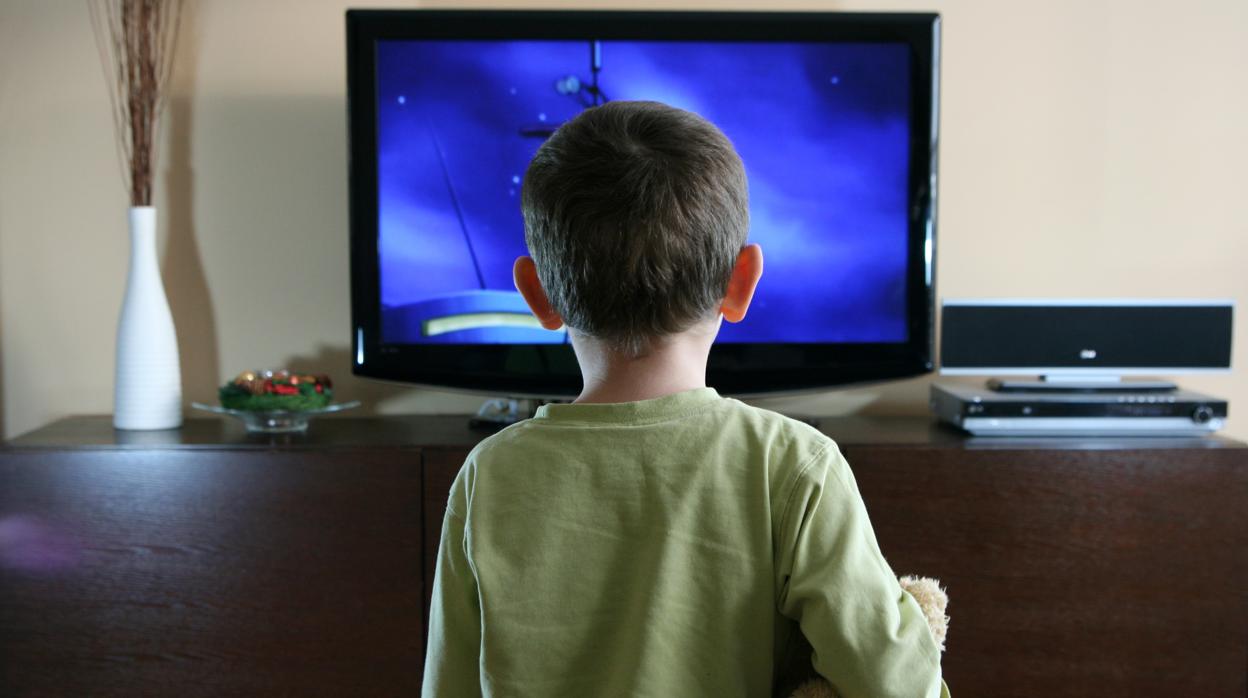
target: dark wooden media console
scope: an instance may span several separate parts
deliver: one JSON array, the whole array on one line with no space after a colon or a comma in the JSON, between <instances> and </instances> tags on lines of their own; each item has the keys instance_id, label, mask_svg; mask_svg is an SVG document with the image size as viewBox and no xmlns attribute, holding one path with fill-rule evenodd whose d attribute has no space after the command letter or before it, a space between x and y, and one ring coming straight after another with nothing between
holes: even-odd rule
<instances>
[{"instance_id":1,"label":"dark wooden media console","mask_svg":"<svg viewBox=\"0 0 1248 698\"><path fill-rule=\"evenodd\" d=\"M189 420L181 431L127 434L113 431L108 417L70 418L14 440L0 450L0 696L419 695L427 603L447 489L466 453L484 434L467 430L465 417L341 418L314 422L307 436L253 437L223 420ZM826 419L820 426L840 442L853 468L884 552L896 572L937 576L948 586L952 619L944 662L945 676L955 696L1245 697L1248 682L1248 445L1220 438L1181 440L975 440L921 419Z\"/></svg>"}]
</instances>

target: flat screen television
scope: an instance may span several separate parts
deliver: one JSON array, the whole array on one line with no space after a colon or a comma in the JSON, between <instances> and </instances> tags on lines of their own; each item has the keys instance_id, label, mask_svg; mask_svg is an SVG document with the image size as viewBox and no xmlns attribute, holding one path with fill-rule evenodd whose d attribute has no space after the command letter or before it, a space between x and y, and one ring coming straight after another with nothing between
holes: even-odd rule
<instances>
[{"instance_id":1,"label":"flat screen television","mask_svg":"<svg viewBox=\"0 0 1248 698\"><path fill-rule=\"evenodd\" d=\"M543 330L529 313L510 278L513 260L526 252L519 191L528 160L553 131L585 108L612 100L655 100L697 112L719 126L738 148L750 182L751 240L764 248L765 272L746 320L723 326L709 357L707 383L725 394L773 394L917 375L932 370L939 49L939 16L931 14L436 10L347 11L353 372L359 376L512 396L577 395L582 381L566 331Z\"/></svg>"}]
</instances>

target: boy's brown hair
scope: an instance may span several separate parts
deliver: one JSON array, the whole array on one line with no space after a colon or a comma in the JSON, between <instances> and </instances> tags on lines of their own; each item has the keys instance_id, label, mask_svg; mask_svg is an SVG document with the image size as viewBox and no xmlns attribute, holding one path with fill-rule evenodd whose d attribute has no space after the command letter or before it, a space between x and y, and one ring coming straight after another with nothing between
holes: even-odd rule
<instances>
[{"instance_id":1,"label":"boy's brown hair","mask_svg":"<svg viewBox=\"0 0 1248 698\"><path fill-rule=\"evenodd\" d=\"M526 240L546 296L568 327L608 342L611 347L633 357L645 354L653 339L683 331L698 322L715 316L748 231L748 191L744 167L730 141L718 128L698 115L655 102L620 101L590 108L560 127L537 152L525 173L522 196Z\"/></svg>"}]
</instances>

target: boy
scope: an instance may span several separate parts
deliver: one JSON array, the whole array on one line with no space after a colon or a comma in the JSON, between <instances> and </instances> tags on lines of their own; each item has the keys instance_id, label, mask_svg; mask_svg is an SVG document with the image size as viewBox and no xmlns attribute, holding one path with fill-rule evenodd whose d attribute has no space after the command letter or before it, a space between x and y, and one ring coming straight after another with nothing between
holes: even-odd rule
<instances>
[{"instance_id":1,"label":"boy","mask_svg":"<svg viewBox=\"0 0 1248 698\"><path fill-rule=\"evenodd\" d=\"M879 550L849 467L832 440L802 423L719 396L704 383L708 353L722 319L737 323L745 316L764 265L759 245L747 245L747 185L743 165L726 136L699 116L653 102L613 102L586 111L561 127L539 150L525 174L522 197L529 256L515 261L515 284L544 328L567 326L584 378L583 391L573 404L541 406L534 418L507 428L474 448L450 489L433 592L424 683L425 696L651 696L681 698L773 695L776 668L803 634L814 649L811 662L844 698L935 698L943 693L938 651L916 601L902 590Z\"/></svg>"}]
</instances>

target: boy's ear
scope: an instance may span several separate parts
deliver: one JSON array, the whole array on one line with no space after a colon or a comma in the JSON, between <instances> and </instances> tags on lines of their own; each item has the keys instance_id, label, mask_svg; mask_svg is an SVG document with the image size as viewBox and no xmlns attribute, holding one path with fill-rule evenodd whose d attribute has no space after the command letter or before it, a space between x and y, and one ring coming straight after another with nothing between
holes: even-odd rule
<instances>
[{"instance_id":1,"label":"boy's ear","mask_svg":"<svg viewBox=\"0 0 1248 698\"><path fill-rule=\"evenodd\" d=\"M740 322L745 316L763 271L763 256L759 244L749 244L742 249L737 258L730 279L726 295L723 300L720 311L726 321L734 323Z\"/></svg>"},{"instance_id":2,"label":"boy's ear","mask_svg":"<svg viewBox=\"0 0 1248 698\"><path fill-rule=\"evenodd\" d=\"M563 325L563 321L559 314L554 311L546 294L540 283L533 258L526 256L520 256L515 262L513 268L513 276L515 285L534 315L545 329L552 330L559 330Z\"/></svg>"}]
</instances>

